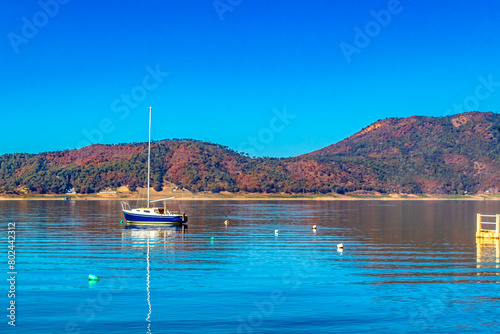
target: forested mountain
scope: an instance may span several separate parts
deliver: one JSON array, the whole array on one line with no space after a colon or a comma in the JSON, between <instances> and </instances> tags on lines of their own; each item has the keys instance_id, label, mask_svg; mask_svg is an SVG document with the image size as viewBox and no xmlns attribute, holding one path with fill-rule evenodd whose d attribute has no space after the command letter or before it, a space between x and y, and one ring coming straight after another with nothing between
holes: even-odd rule
<instances>
[{"instance_id":1,"label":"forested mountain","mask_svg":"<svg viewBox=\"0 0 500 334\"><path fill-rule=\"evenodd\" d=\"M454 193L462 191L474 192L487 190L497 192L500 188L500 115L495 113L470 112L457 115L436 118L414 116L402 119L392 118L378 121L346 139L340 142L309 154L308 157L315 157L326 164L330 161L348 161L365 166L376 173L385 184L399 191L414 193Z\"/></svg>"},{"instance_id":2,"label":"forested mountain","mask_svg":"<svg viewBox=\"0 0 500 334\"><path fill-rule=\"evenodd\" d=\"M343 141L305 155L289 158L250 158L225 146L192 140L168 140L152 143L152 184L158 191L166 180L194 192L206 191L311 193L346 192L361 190L385 192L450 194L468 192L500 192L500 114L472 112L458 115L436 118L415 116L401 119L392 118L378 121ZM15 193L22 190L34 193L64 193L73 186L78 193L92 193L106 188L127 185L131 190L146 185L147 142L138 144L92 145L81 149L35 154L8 154L0 156L0 193Z\"/></svg>"}]
</instances>

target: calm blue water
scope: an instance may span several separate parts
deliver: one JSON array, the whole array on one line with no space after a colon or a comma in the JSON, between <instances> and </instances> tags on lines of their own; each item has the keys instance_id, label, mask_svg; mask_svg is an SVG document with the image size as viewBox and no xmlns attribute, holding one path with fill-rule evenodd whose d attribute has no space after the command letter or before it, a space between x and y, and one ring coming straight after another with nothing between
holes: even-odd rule
<instances>
[{"instance_id":1,"label":"calm blue water","mask_svg":"<svg viewBox=\"0 0 500 334\"><path fill-rule=\"evenodd\" d=\"M0 332L34 333L401 333L500 332L500 263L497 257L498 243L477 246L475 238L475 213L500 213L500 202L424 201L387 202L367 201L320 202L312 201L197 201L181 202L182 209L190 215L189 228L184 234L180 228L125 228L120 226L121 215L119 201L0 201L2 234L3 268L7 278L7 223L16 221L16 328L7 325L8 285L5 278L0 286L3 313ZM89 285L87 278L90 273L102 278L97 284ZM335 244L343 242L346 248L339 254ZM315 224L319 227L315 233L310 227Z\"/></svg>"}]
</instances>

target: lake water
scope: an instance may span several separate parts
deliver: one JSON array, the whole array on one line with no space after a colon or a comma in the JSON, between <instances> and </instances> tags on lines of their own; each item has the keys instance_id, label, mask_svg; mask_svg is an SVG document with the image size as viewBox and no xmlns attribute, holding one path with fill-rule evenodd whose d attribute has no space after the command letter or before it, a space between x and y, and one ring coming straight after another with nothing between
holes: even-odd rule
<instances>
[{"instance_id":1,"label":"lake water","mask_svg":"<svg viewBox=\"0 0 500 334\"><path fill-rule=\"evenodd\" d=\"M4 273L8 279L8 223L16 222L16 328L8 326L9 285L5 278L0 285L4 313L0 333L275 333L401 333L500 332L500 263L498 257L498 243L475 245L475 213L492 214L500 213L500 202L444 201L181 201L181 209L189 214L189 229L183 232L181 228L125 228L119 225L122 215L118 201L0 201ZM88 274L100 276L100 282L89 285ZM337 243L345 244L343 253L336 250Z\"/></svg>"}]
</instances>

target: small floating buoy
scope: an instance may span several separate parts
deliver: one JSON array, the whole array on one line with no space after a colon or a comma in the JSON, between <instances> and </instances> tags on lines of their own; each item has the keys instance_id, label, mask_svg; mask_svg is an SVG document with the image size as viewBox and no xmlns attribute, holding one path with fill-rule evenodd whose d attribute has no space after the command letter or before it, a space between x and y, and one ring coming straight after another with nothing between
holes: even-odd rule
<instances>
[{"instance_id":1,"label":"small floating buoy","mask_svg":"<svg viewBox=\"0 0 500 334\"><path fill-rule=\"evenodd\" d=\"M88 277L88 281L91 282L95 282L99 281L99 277L95 275L90 274Z\"/></svg>"},{"instance_id":2,"label":"small floating buoy","mask_svg":"<svg viewBox=\"0 0 500 334\"><path fill-rule=\"evenodd\" d=\"M211 240L212 241L214 241L214 237L212 235Z\"/></svg>"},{"instance_id":3,"label":"small floating buoy","mask_svg":"<svg viewBox=\"0 0 500 334\"><path fill-rule=\"evenodd\" d=\"M275 231L275 234L279 234L277 233L279 232L277 228Z\"/></svg>"},{"instance_id":4,"label":"small floating buoy","mask_svg":"<svg viewBox=\"0 0 500 334\"><path fill-rule=\"evenodd\" d=\"M337 245L337 250L343 250L344 248L344 247L343 243L341 243Z\"/></svg>"},{"instance_id":5,"label":"small floating buoy","mask_svg":"<svg viewBox=\"0 0 500 334\"><path fill-rule=\"evenodd\" d=\"M316 228L316 225L313 225L312 228L314 230L316 230L317 226Z\"/></svg>"},{"instance_id":6,"label":"small floating buoy","mask_svg":"<svg viewBox=\"0 0 500 334\"><path fill-rule=\"evenodd\" d=\"M123 220L124 219L120 220L120 225L123 226Z\"/></svg>"},{"instance_id":7,"label":"small floating buoy","mask_svg":"<svg viewBox=\"0 0 500 334\"><path fill-rule=\"evenodd\" d=\"M224 223L226 225L228 225L229 221L227 220L225 220Z\"/></svg>"}]
</instances>

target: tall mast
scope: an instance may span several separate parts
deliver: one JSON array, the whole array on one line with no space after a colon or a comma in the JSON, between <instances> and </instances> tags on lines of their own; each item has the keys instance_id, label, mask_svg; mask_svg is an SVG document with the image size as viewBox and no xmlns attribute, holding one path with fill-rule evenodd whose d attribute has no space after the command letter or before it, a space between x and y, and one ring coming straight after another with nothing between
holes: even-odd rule
<instances>
[{"instance_id":1,"label":"tall mast","mask_svg":"<svg viewBox=\"0 0 500 334\"><path fill-rule=\"evenodd\" d=\"M148 167L147 186L147 208L149 208L150 200L150 169L151 149L151 107L149 107L149 130L148 149Z\"/></svg>"}]
</instances>

